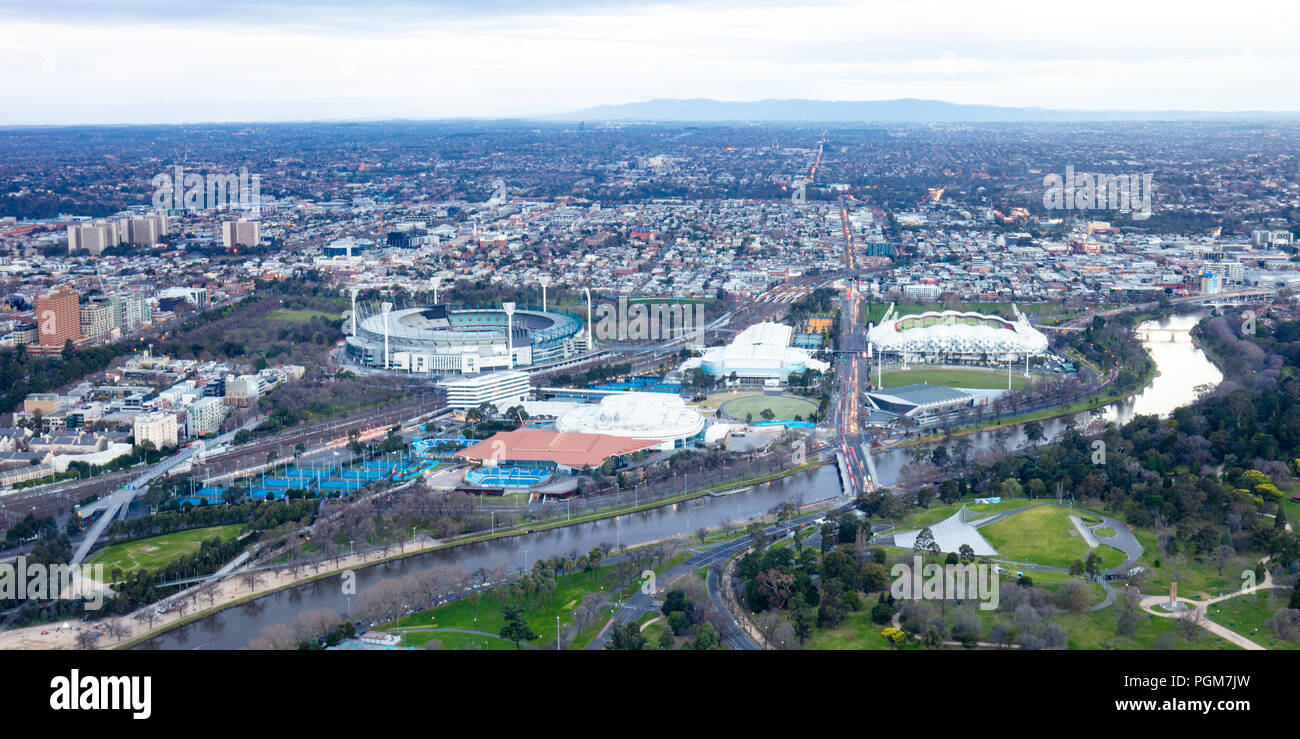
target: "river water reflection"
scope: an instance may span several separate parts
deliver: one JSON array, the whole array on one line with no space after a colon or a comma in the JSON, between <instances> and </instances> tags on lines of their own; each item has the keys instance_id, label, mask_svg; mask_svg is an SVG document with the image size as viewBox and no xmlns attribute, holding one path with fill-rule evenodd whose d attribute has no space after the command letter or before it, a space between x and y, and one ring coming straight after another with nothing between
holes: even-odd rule
<instances>
[{"instance_id":1,"label":"river water reflection","mask_svg":"<svg viewBox=\"0 0 1300 739\"><path fill-rule=\"evenodd\" d=\"M705 498L605 520L437 551L355 571L358 593L383 578L403 575L429 568L460 564L467 572L504 565L510 569L532 566L536 559L587 551L602 544L639 544L764 515L785 502L806 503L841 495L837 468L828 466L755 487L751 491L718 498ZM265 626L291 622L299 612L326 607L346 614L353 600L343 594L338 575L276 593L169 632L136 647L146 649L237 649L259 635ZM1205 313L1188 313L1142 324L1150 339L1145 342L1161 374L1140 394L1106 407L1106 418L1123 422L1137 414L1165 415L1195 399L1195 388L1203 383L1217 384L1223 377L1186 333ZM894 450L874 456L882 484L895 484L900 468L911 459L906 450ZM994 441L992 432L970 436L976 450L990 449ZM1064 425L1056 420L1043 423L1049 438L1063 431ZM1012 448L1025 442L1023 432L1017 428L1007 442Z\"/></svg>"}]
</instances>

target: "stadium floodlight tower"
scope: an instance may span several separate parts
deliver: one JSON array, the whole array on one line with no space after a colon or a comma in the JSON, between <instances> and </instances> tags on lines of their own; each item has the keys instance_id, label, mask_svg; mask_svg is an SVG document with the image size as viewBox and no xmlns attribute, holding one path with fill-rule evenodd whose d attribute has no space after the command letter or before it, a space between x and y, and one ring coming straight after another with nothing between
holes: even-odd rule
<instances>
[{"instance_id":1,"label":"stadium floodlight tower","mask_svg":"<svg viewBox=\"0 0 1300 739\"><path fill-rule=\"evenodd\" d=\"M549 281L549 277L545 275L538 277L538 280L542 288L542 310L546 312L547 306L547 288Z\"/></svg>"},{"instance_id":2,"label":"stadium floodlight tower","mask_svg":"<svg viewBox=\"0 0 1300 739\"><path fill-rule=\"evenodd\" d=\"M358 287L355 286L351 288L351 292L352 328L351 335L356 336L357 334L357 296L359 291Z\"/></svg>"},{"instance_id":3,"label":"stadium floodlight tower","mask_svg":"<svg viewBox=\"0 0 1300 739\"><path fill-rule=\"evenodd\" d=\"M508 366L513 370L514 364L512 334L512 319L516 306L515 302L504 302L502 305L507 317L507 340Z\"/></svg>"},{"instance_id":4,"label":"stadium floodlight tower","mask_svg":"<svg viewBox=\"0 0 1300 739\"><path fill-rule=\"evenodd\" d=\"M431 282L433 293L433 303L438 305L438 291L442 278L440 275L431 278Z\"/></svg>"},{"instance_id":5,"label":"stadium floodlight tower","mask_svg":"<svg viewBox=\"0 0 1300 739\"><path fill-rule=\"evenodd\" d=\"M592 305L590 289L585 287L584 289L587 305L587 349L590 351L595 348L592 332Z\"/></svg>"},{"instance_id":6,"label":"stadium floodlight tower","mask_svg":"<svg viewBox=\"0 0 1300 739\"><path fill-rule=\"evenodd\" d=\"M384 332L384 368L388 369L390 365L389 356L389 339L390 335L389 318L393 305L391 302L385 301L382 305Z\"/></svg>"}]
</instances>

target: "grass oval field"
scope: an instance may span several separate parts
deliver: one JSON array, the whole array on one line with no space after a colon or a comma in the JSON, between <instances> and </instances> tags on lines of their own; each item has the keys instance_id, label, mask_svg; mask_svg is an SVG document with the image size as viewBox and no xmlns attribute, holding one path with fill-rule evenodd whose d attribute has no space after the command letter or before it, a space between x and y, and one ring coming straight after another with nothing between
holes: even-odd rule
<instances>
[{"instance_id":1,"label":"grass oval field","mask_svg":"<svg viewBox=\"0 0 1300 739\"><path fill-rule=\"evenodd\" d=\"M911 384L926 384L953 387L981 389L1006 389L1008 382L1006 370L927 368L904 370L885 370L884 375L884 385L886 389ZM1023 367L1021 372L1012 372L1011 383L1013 389L1022 389L1027 381L1023 374ZM874 372L870 378L873 383L877 380L877 376Z\"/></svg>"},{"instance_id":2,"label":"grass oval field","mask_svg":"<svg viewBox=\"0 0 1300 739\"><path fill-rule=\"evenodd\" d=\"M773 410L774 420L794 420L797 415L805 420L817 410L817 405L806 399L788 395L773 396L763 395L753 395L724 402L718 411L736 420L745 421L749 415L754 422L762 420L762 410L767 409Z\"/></svg>"},{"instance_id":3,"label":"grass oval field","mask_svg":"<svg viewBox=\"0 0 1300 739\"><path fill-rule=\"evenodd\" d=\"M174 560L198 550L203 541L214 538L229 539L239 534L242 524L229 524L187 530L109 545L94 555L86 564L103 564L106 575L110 575L115 568L120 568L126 576L137 569L155 570Z\"/></svg>"}]
</instances>

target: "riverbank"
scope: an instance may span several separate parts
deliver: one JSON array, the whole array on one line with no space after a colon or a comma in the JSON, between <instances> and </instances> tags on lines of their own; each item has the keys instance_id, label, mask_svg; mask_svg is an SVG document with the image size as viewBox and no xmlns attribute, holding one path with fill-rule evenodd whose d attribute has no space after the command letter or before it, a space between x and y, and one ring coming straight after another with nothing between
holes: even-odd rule
<instances>
[{"instance_id":1,"label":"riverbank","mask_svg":"<svg viewBox=\"0 0 1300 739\"><path fill-rule=\"evenodd\" d=\"M469 544L516 537L536 532L573 526L654 509L704 497L728 489L759 485L820 468L831 462L819 460L778 472L747 479L728 482L677 495L633 505L627 505L572 518L539 523L524 523L504 531L471 534L451 540L404 543L396 554L379 549L331 559L319 572L309 575L294 574L288 567L257 570L258 583L251 588L243 584L242 574L218 583L207 608L184 616L174 611L160 615L147 631L115 640L105 636L100 639L98 648L128 648L173 630L284 590L334 576L346 570L363 568ZM30 627L0 633L0 649L52 649L75 648L75 631L60 632L52 625ZM131 617L121 617L121 621L135 625ZM81 629L87 626L81 622L73 622Z\"/></svg>"},{"instance_id":2,"label":"riverbank","mask_svg":"<svg viewBox=\"0 0 1300 739\"><path fill-rule=\"evenodd\" d=\"M1150 361L1144 369L1140 381L1133 390L1123 393L1109 392L1099 396L1097 400L1088 400L1078 401L1067 406L1059 406L1014 416L994 422L978 423L958 428L949 433L936 433L899 442L873 451L873 454L925 444L1018 426L1035 421L1051 420L1075 415L1129 399L1149 388L1159 374L1154 362Z\"/></svg>"}]
</instances>

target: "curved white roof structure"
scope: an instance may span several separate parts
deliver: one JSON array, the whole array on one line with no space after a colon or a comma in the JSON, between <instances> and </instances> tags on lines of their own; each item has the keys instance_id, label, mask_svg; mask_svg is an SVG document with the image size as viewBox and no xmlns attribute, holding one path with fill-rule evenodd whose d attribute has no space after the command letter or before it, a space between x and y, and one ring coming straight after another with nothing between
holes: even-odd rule
<instances>
[{"instance_id":1,"label":"curved white roof structure","mask_svg":"<svg viewBox=\"0 0 1300 739\"><path fill-rule=\"evenodd\" d=\"M681 397L664 393L630 392L605 396L599 404L582 405L567 412L556 421L555 430L566 433L592 433L661 441L666 448L698 435L704 430L705 422L700 413L687 405Z\"/></svg>"},{"instance_id":2,"label":"curved white roof structure","mask_svg":"<svg viewBox=\"0 0 1300 739\"><path fill-rule=\"evenodd\" d=\"M959 552L962 545L967 544L971 546L976 556L991 556L999 554L995 548L979 533L977 527L970 522L979 516L964 506L951 516L929 527L939 551L944 553ZM895 533L892 538L894 546L909 549L914 547L915 541L921 529ZM977 524L988 518L983 519L973 521Z\"/></svg>"},{"instance_id":3,"label":"curved white roof structure","mask_svg":"<svg viewBox=\"0 0 1300 739\"><path fill-rule=\"evenodd\" d=\"M738 376L779 379L783 380L793 373L802 373L806 368L824 372L830 364L813 358L807 350L791 346L793 327L773 322L762 322L750 326L739 333L731 343L725 346L705 349L702 357L685 361L682 370L701 367L711 375L725 377L736 371Z\"/></svg>"},{"instance_id":4,"label":"curved white roof structure","mask_svg":"<svg viewBox=\"0 0 1300 739\"><path fill-rule=\"evenodd\" d=\"M1012 305L1017 317L1015 321L978 313L951 310L927 312L894 317L892 304L881 323L870 330L867 337L877 351L915 354L1001 357L1010 354L1019 356L1045 354L1049 345L1046 336L1031 326L1028 320Z\"/></svg>"}]
</instances>

